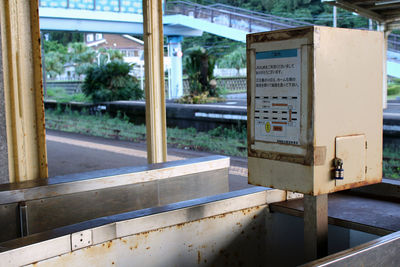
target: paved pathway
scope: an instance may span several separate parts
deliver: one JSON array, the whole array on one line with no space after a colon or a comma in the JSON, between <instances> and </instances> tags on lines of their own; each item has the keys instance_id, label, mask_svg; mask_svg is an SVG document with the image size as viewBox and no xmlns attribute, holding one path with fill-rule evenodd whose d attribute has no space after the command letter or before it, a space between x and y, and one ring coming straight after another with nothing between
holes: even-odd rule
<instances>
[{"instance_id":1,"label":"paved pathway","mask_svg":"<svg viewBox=\"0 0 400 267\"><path fill-rule=\"evenodd\" d=\"M48 130L46 132L49 172L50 177L67 174L130 166L138 166L147 164L146 144L142 143L132 143L132 142L81 135L81 134L70 133ZM231 166L229 172L229 185L231 190L248 187L247 180L247 161L245 158L231 157ZM168 148L168 161L213 155L211 153L199 152L180 149Z\"/></svg>"}]
</instances>

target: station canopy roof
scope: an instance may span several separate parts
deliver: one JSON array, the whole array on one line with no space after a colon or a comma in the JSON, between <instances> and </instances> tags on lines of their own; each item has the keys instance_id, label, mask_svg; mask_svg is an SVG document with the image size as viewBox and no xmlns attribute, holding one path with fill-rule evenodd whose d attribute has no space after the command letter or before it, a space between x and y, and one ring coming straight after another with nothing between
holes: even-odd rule
<instances>
[{"instance_id":1,"label":"station canopy roof","mask_svg":"<svg viewBox=\"0 0 400 267\"><path fill-rule=\"evenodd\" d=\"M400 0L380 0L376 1L362 0L322 0L322 2L336 6L350 11L377 21L386 25L386 29L389 30L400 29Z\"/></svg>"}]
</instances>

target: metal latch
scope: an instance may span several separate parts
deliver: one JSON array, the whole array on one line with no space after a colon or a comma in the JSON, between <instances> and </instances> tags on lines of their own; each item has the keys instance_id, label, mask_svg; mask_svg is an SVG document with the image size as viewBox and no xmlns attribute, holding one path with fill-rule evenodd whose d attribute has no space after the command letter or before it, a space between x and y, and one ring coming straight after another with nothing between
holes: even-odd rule
<instances>
[{"instance_id":1,"label":"metal latch","mask_svg":"<svg viewBox=\"0 0 400 267\"><path fill-rule=\"evenodd\" d=\"M335 158L334 161L334 179L337 180L343 180L344 178L343 160L339 158Z\"/></svg>"}]
</instances>

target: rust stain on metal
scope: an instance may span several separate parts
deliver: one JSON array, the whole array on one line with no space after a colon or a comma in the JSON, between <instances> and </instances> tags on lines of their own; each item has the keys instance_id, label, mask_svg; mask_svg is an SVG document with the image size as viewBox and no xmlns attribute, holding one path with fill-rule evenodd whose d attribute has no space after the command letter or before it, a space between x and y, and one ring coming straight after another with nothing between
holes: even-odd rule
<instances>
[{"instance_id":1,"label":"rust stain on metal","mask_svg":"<svg viewBox=\"0 0 400 267\"><path fill-rule=\"evenodd\" d=\"M197 256L198 264L202 263L201 262L201 252L199 251L197 252Z\"/></svg>"},{"instance_id":2,"label":"rust stain on metal","mask_svg":"<svg viewBox=\"0 0 400 267\"><path fill-rule=\"evenodd\" d=\"M107 244L107 248L110 248L112 245L112 241L109 241L105 244Z\"/></svg>"},{"instance_id":3,"label":"rust stain on metal","mask_svg":"<svg viewBox=\"0 0 400 267\"><path fill-rule=\"evenodd\" d=\"M152 247L146 247L146 250L148 250Z\"/></svg>"},{"instance_id":4,"label":"rust stain on metal","mask_svg":"<svg viewBox=\"0 0 400 267\"><path fill-rule=\"evenodd\" d=\"M241 210L241 212L244 214L242 215L246 215L250 213L254 210L258 210L262 207L259 206L254 207L250 208L249 208Z\"/></svg>"},{"instance_id":5,"label":"rust stain on metal","mask_svg":"<svg viewBox=\"0 0 400 267\"><path fill-rule=\"evenodd\" d=\"M304 156L299 155L287 154L275 152L271 152L261 151L253 149L250 149L250 147L248 147L248 155L249 157L262 158L271 160L282 161L291 163L295 163L308 166L312 165L312 161L308 155ZM307 148L307 146L304 147Z\"/></svg>"},{"instance_id":6,"label":"rust stain on metal","mask_svg":"<svg viewBox=\"0 0 400 267\"><path fill-rule=\"evenodd\" d=\"M324 165L326 160L327 147L325 146L318 146L314 148L314 165L317 166Z\"/></svg>"},{"instance_id":7,"label":"rust stain on metal","mask_svg":"<svg viewBox=\"0 0 400 267\"><path fill-rule=\"evenodd\" d=\"M267 35L263 33L255 33L247 35L247 43L263 42L281 40L291 39L296 37L299 38L310 36L310 27L314 27L312 26L307 26L309 27L304 27L293 30L294 29L289 30L287 29L270 32L274 34L269 34Z\"/></svg>"}]
</instances>

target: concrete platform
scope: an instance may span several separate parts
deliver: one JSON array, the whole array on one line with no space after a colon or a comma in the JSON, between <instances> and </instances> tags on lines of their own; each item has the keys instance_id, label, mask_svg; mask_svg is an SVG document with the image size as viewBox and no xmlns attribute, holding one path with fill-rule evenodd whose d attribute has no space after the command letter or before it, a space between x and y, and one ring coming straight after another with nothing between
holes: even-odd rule
<instances>
[{"instance_id":1,"label":"concrete platform","mask_svg":"<svg viewBox=\"0 0 400 267\"><path fill-rule=\"evenodd\" d=\"M133 143L125 141L107 139L70 133L47 130L47 137L49 168L50 176L69 174L89 171L132 166L138 166L146 164L146 147L144 143ZM376 235L385 235L400 230L400 206L398 201L392 201L369 196L355 195L341 192L329 195L329 219L332 224L342 226ZM232 157L229 173L229 190L234 191L251 187L247 182L247 162L245 158ZM303 201L300 199L270 205L272 211L303 217ZM172 148L168 148L168 161L212 155L209 153L192 151Z\"/></svg>"},{"instance_id":2,"label":"concrete platform","mask_svg":"<svg viewBox=\"0 0 400 267\"><path fill-rule=\"evenodd\" d=\"M135 143L112 139L107 139L99 137L87 136L80 134L70 133L51 130L47 130L46 134L49 171L49 177L90 171L124 167L131 166L139 166L147 164L146 143ZM247 184L247 161L245 158L231 157L231 166L229 172L229 186L231 191L252 187ZM178 149L169 147L167 151L169 161L214 155L209 153Z\"/></svg>"}]
</instances>

